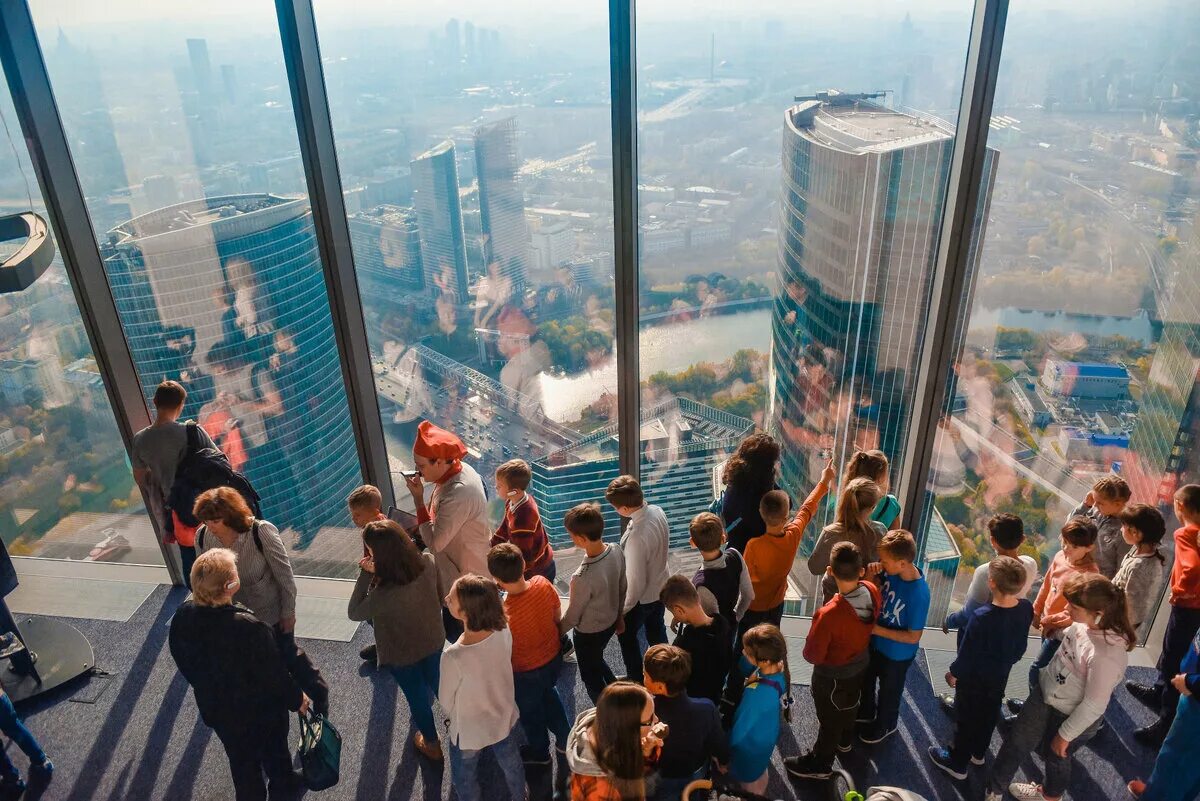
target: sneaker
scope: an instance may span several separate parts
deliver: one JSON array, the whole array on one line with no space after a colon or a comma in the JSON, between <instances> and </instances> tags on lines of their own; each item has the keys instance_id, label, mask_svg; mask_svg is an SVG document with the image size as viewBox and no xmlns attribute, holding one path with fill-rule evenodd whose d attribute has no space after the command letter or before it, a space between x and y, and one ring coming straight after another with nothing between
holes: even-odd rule
<instances>
[{"instance_id":1,"label":"sneaker","mask_svg":"<svg viewBox=\"0 0 1200 801\"><path fill-rule=\"evenodd\" d=\"M897 727L894 726L889 729L884 730L877 726L872 726L867 728L859 734L859 739L863 742L869 744L876 744L886 739L897 731Z\"/></svg>"},{"instance_id":2,"label":"sneaker","mask_svg":"<svg viewBox=\"0 0 1200 801\"><path fill-rule=\"evenodd\" d=\"M430 744L419 731L414 735L414 745L421 754L434 761L441 761L445 758L439 742L435 741Z\"/></svg>"},{"instance_id":3,"label":"sneaker","mask_svg":"<svg viewBox=\"0 0 1200 801\"><path fill-rule=\"evenodd\" d=\"M949 693L945 694L937 695L938 700L943 711L950 717L955 717L954 694Z\"/></svg>"},{"instance_id":4,"label":"sneaker","mask_svg":"<svg viewBox=\"0 0 1200 801\"><path fill-rule=\"evenodd\" d=\"M1170 728L1170 724L1160 718L1147 726L1139 728L1134 731L1134 738L1140 743L1148 747L1157 748L1162 745Z\"/></svg>"},{"instance_id":5,"label":"sneaker","mask_svg":"<svg viewBox=\"0 0 1200 801\"><path fill-rule=\"evenodd\" d=\"M1003 801L1003 794L989 789L985 791L984 801Z\"/></svg>"},{"instance_id":6,"label":"sneaker","mask_svg":"<svg viewBox=\"0 0 1200 801\"><path fill-rule=\"evenodd\" d=\"M866 718L862 717L856 717L855 722L858 725L867 725L875 723L875 717Z\"/></svg>"},{"instance_id":7,"label":"sneaker","mask_svg":"<svg viewBox=\"0 0 1200 801\"><path fill-rule=\"evenodd\" d=\"M832 766L820 763L813 754L809 752L799 757L791 758L785 758L783 761L786 771L791 775L799 778L827 780L832 774Z\"/></svg>"},{"instance_id":8,"label":"sneaker","mask_svg":"<svg viewBox=\"0 0 1200 801\"><path fill-rule=\"evenodd\" d=\"M986 761L984 756L970 756L970 763L975 766L984 766Z\"/></svg>"},{"instance_id":9,"label":"sneaker","mask_svg":"<svg viewBox=\"0 0 1200 801\"><path fill-rule=\"evenodd\" d=\"M957 780L965 780L967 776L966 766L960 767L955 766L948 750L939 746L930 746L927 752L930 759L936 767L948 775Z\"/></svg>"},{"instance_id":10,"label":"sneaker","mask_svg":"<svg viewBox=\"0 0 1200 801\"><path fill-rule=\"evenodd\" d=\"M569 647L562 651L562 658L564 662L573 663L577 663L577 655L574 647L572 643Z\"/></svg>"},{"instance_id":11,"label":"sneaker","mask_svg":"<svg viewBox=\"0 0 1200 801\"><path fill-rule=\"evenodd\" d=\"M1135 798L1141 798L1147 787L1146 783L1140 780L1132 780L1127 785L1127 789L1131 796Z\"/></svg>"},{"instance_id":12,"label":"sneaker","mask_svg":"<svg viewBox=\"0 0 1200 801\"><path fill-rule=\"evenodd\" d=\"M30 773L40 775L44 777L51 775L54 770L54 764L49 758L45 758L42 762L36 763L32 763L30 767Z\"/></svg>"},{"instance_id":13,"label":"sneaker","mask_svg":"<svg viewBox=\"0 0 1200 801\"><path fill-rule=\"evenodd\" d=\"M852 734L848 734L837 744L836 748L839 753L849 753L853 748Z\"/></svg>"},{"instance_id":14,"label":"sneaker","mask_svg":"<svg viewBox=\"0 0 1200 801\"><path fill-rule=\"evenodd\" d=\"M1011 698L1006 699L1005 703L1009 710L1014 713L1019 713L1023 707L1025 702L1023 699Z\"/></svg>"},{"instance_id":15,"label":"sneaker","mask_svg":"<svg viewBox=\"0 0 1200 801\"><path fill-rule=\"evenodd\" d=\"M1147 706L1155 708L1160 706L1162 697L1161 688L1151 685L1144 684L1130 680L1125 682L1125 686L1130 695L1137 700Z\"/></svg>"},{"instance_id":16,"label":"sneaker","mask_svg":"<svg viewBox=\"0 0 1200 801\"><path fill-rule=\"evenodd\" d=\"M26 783L18 776L0 781L0 799L18 799L22 796L26 789Z\"/></svg>"},{"instance_id":17,"label":"sneaker","mask_svg":"<svg viewBox=\"0 0 1200 801\"><path fill-rule=\"evenodd\" d=\"M374 644L370 644L361 649L359 653L362 660L373 663L377 663L377 646Z\"/></svg>"},{"instance_id":18,"label":"sneaker","mask_svg":"<svg viewBox=\"0 0 1200 801\"><path fill-rule=\"evenodd\" d=\"M1018 801L1045 801L1046 797L1043 792L1042 785L1032 782L1011 783L1008 789L1010 795Z\"/></svg>"}]
</instances>

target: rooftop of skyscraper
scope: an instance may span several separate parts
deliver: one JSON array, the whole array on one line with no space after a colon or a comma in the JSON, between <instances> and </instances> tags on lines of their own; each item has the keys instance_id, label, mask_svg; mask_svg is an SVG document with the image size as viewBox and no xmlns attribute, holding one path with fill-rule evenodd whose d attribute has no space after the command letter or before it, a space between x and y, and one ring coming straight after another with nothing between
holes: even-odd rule
<instances>
[{"instance_id":1,"label":"rooftop of skyscraper","mask_svg":"<svg viewBox=\"0 0 1200 801\"><path fill-rule=\"evenodd\" d=\"M874 102L851 95L823 94L814 98L805 98L788 110L788 124L797 134L808 138L821 145L853 154L880 153L917 144L947 139L953 137L953 128L946 122L930 115L904 110L891 109Z\"/></svg>"},{"instance_id":2,"label":"rooftop of skyscraper","mask_svg":"<svg viewBox=\"0 0 1200 801\"><path fill-rule=\"evenodd\" d=\"M136 217L112 229L108 234L112 244L122 244L169 233L209 226L236 219L242 221L249 215L272 209L279 211L270 221L264 220L264 224L275 224L284 218L305 213L309 205L304 198L288 198L265 193L243 194L211 197L189 201L161 208Z\"/></svg>"},{"instance_id":3,"label":"rooftop of skyscraper","mask_svg":"<svg viewBox=\"0 0 1200 801\"><path fill-rule=\"evenodd\" d=\"M435 145L416 157L413 161L418 161L424 159L436 157L454 149L454 144L451 140L447 139Z\"/></svg>"}]
</instances>

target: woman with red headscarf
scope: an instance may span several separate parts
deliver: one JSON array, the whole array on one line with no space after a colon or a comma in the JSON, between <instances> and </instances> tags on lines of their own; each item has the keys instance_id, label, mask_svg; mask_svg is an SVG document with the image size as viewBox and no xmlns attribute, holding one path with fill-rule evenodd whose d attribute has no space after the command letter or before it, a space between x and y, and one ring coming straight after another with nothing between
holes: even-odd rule
<instances>
[{"instance_id":1,"label":"woman with red headscarf","mask_svg":"<svg viewBox=\"0 0 1200 801\"><path fill-rule=\"evenodd\" d=\"M457 578L468 573L488 577L487 556L492 532L487 517L487 500L482 480L474 469L461 461L468 451L458 436L427 421L421 421L413 448L413 457L418 476L405 476L407 487L415 503L420 535L434 556L438 572L440 593L444 597ZM448 641L455 641L462 632L462 625L443 609ZM425 482L434 485L427 505L425 497Z\"/></svg>"}]
</instances>

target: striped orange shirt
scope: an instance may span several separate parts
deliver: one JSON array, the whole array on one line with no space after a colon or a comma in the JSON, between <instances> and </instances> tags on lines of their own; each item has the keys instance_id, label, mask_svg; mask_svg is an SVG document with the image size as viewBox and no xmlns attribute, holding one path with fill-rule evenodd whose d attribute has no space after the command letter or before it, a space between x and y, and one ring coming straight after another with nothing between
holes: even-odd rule
<instances>
[{"instance_id":1,"label":"striped orange shirt","mask_svg":"<svg viewBox=\"0 0 1200 801\"><path fill-rule=\"evenodd\" d=\"M557 656L560 650L560 636L558 626L560 615L560 602L557 592L549 581L540 575L529 580L527 590L518 594L508 593L504 603L513 640L512 655L512 667L515 672L529 671L546 665Z\"/></svg>"}]
</instances>

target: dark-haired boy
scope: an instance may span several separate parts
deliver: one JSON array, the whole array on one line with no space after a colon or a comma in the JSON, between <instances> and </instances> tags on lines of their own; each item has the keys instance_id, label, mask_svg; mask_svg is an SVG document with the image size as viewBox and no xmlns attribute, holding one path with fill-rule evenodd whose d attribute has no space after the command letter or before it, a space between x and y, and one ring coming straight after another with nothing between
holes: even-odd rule
<instances>
[{"instance_id":1,"label":"dark-haired boy","mask_svg":"<svg viewBox=\"0 0 1200 801\"><path fill-rule=\"evenodd\" d=\"M957 656L946 675L946 681L955 689L954 700L957 722L953 743L949 749L934 745L928 749L929 757L939 769L956 779L966 779L969 764L982 765L1000 713L1000 708L1011 669L1025 652L1033 616L1032 603L1022 596L1026 579L1026 569L1017 559L1000 555L989 563L988 580L992 598L973 612L962 631Z\"/></svg>"},{"instance_id":2,"label":"dark-haired boy","mask_svg":"<svg viewBox=\"0 0 1200 801\"><path fill-rule=\"evenodd\" d=\"M686 651L674 645L655 645L648 649L643 662L643 684L654 696L656 716L669 727L658 762L659 785L652 798L658 801L677 801L688 783L703 777L712 759L724 764L729 760L728 741L715 706L709 699L690 697L687 688L694 662Z\"/></svg>"},{"instance_id":3,"label":"dark-haired boy","mask_svg":"<svg viewBox=\"0 0 1200 801\"><path fill-rule=\"evenodd\" d=\"M869 661L870 640L881 605L880 595L872 582L862 581L865 570L859 550L852 542L841 542L833 546L827 571L837 583L837 591L831 600L820 608L813 617L803 652L804 658L814 665L811 687L819 728L813 749L799 757L784 759L784 766L790 774L804 778L824 779L830 777L836 752L850 750L850 739Z\"/></svg>"},{"instance_id":4,"label":"dark-haired boy","mask_svg":"<svg viewBox=\"0 0 1200 801\"><path fill-rule=\"evenodd\" d=\"M615 680L615 675L604 659L604 650L616 631L627 590L624 558L621 548L603 542L604 518L597 503L582 503L570 509L564 517L564 525L574 545L584 551L585 557L570 579L568 606L560 623L560 632L574 631L573 638L580 676L594 704L605 687Z\"/></svg>"},{"instance_id":5,"label":"dark-haired boy","mask_svg":"<svg viewBox=\"0 0 1200 801\"><path fill-rule=\"evenodd\" d=\"M666 580L659 598L673 617L676 636L673 644L690 654L692 668L687 691L693 698L707 698L715 704L720 703L721 693L732 663L731 632L728 622L719 614L710 616L702 606L701 597L692 582L682 575L673 575Z\"/></svg>"}]
</instances>

